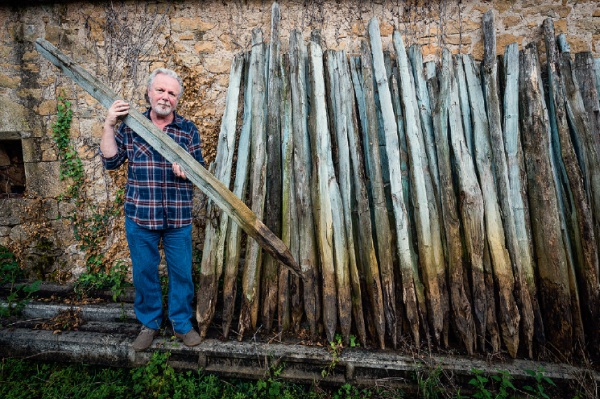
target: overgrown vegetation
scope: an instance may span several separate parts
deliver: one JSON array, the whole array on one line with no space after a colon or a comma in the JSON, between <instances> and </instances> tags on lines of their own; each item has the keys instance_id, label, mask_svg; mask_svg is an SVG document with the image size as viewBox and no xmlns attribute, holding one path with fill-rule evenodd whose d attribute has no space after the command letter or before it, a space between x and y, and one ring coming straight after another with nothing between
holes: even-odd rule
<instances>
[{"instance_id":1,"label":"overgrown vegetation","mask_svg":"<svg viewBox=\"0 0 600 399\"><path fill-rule=\"evenodd\" d=\"M20 284L17 282L25 276L17 261L13 253L6 247L0 245L0 286L8 285L8 294L6 298L6 303L0 303L0 318L18 314L21 312L34 293L39 290L40 280L29 284Z\"/></svg>"},{"instance_id":2,"label":"overgrown vegetation","mask_svg":"<svg viewBox=\"0 0 600 399\"><path fill-rule=\"evenodd\" d=\"M418 386L418 391L408 393L398 389L381 387L361 388L348 384L331 388L320 387L317 381L311 386L290 383L282 380L281 375L285 367L284 363L271 369L263 379L256 381L225 379L200 371L177 371L168 362L170 356L169 352L155 352L147 365L132 369L124 369L83 365L34 362L17 359L2 359L0 366L0 397L7 399L38 397L43 398L60 398L75 397L80 399L119 398L141 398L178 399L188 398L217 399L223 398L232 399L293 399L297 398L308 399L452 398L472 399L491 398L499 399L506 398L538 399L561 398L582 398L586 396L558 393L552 380L545 376L543 370L531 371L531 376L536 383L518 387L513 384L511 375L505 371L489 377L479 370L472 370L473 377L468 384L472 387L470 395L465 395L442 382L441 371L438 367L430 374L423 373L413 383Z\"/></svg>"},{"instance_id":3,"label":"overgrown vegetation","mask_svg":"<svg viewBox=\"0 0 600 399\"><path fill-rule=\"evenodd\" d=\"M113 219L120 215L124 199L124 189L116 190L116 198L103 208L98 207L87 197L85 189L86 180L84 167L70 136L72 117L71 103L60 94L57 103L57 117L53 127L53 138L57 145L60 161L60 180L70 179L66 193L58 199L63 200L71 200L75 206L74 210L67 217L72 223L74 236L82 250L86 251L86 273L82 274L76 285L77 292L81 294L93 289L112 289L114 301L122 293L125 285L126 269L125 265L118 261L110 268L106 264L103 249L103 244L109 232L109 227Z\"/></svg>"}]
</instances>

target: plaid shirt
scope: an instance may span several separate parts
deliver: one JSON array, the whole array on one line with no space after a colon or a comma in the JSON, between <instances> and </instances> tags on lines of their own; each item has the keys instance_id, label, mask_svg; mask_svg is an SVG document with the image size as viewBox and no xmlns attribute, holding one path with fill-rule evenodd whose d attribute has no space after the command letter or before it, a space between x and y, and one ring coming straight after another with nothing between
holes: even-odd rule
<instances>
[{"instance_id":1,"label":"plaid shirt","mask_svg":"<svg viewBox=\"0 0 600 399\"><path fill-rule=\"evenodd\" d=\"M189 225L192 221L192 207L193 185L189 180L176 177L171 169L173 165L123 122L114 136L119 150L115 156L108 158L102 157L104 167L109 170L119 168L128 158L128 178L126 187L125 208L125 214L139 225L151 229L176 228ZM199 132L192 122L175 113L174 121L164 128L164 132L190 153L197 161L206 166L201 153ZM150 108L143 114L150 119Z\"/></svg>"}]
</instances>

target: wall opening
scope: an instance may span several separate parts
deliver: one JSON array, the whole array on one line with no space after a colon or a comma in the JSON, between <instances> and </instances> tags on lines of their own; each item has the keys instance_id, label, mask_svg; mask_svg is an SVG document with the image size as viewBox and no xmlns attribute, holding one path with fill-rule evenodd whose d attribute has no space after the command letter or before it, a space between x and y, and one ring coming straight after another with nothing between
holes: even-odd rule
<instances>
[{"instance_id":1,"label":"wall opening","mask_svg":"<svg viewBox=\"0 0 600 399\"><path fill-rule=\"evenodd\" d=\"M26 180L23 156L22 140L18 139L0 139L0 198L17 198L22 197L26 187Z\"/></svg>"}]
</instances>

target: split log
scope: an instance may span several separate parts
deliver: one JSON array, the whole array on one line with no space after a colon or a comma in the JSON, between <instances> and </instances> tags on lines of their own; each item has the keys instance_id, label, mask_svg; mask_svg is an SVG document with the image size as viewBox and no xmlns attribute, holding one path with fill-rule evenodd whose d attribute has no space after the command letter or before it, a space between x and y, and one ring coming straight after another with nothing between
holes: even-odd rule
<instances>
[{"instance_id":1,"label":"split log","mask_svg":"<svg viewBox=\"0 0 600 399\"><path fill-rule=\"evenodd\" d=\"M263 105L266 99L265 65L264 54L264 45L260 28L254 28L252 34L252 50L250 66L253 70L252 75L252 101L251 108L252 116L251 123L252 129L251 152L252 160L251 183L251 205L253 212L263 218L266 193L266 141L265 110ZM247 241L244 268L242 279L242 300L238 328L238 340L242 339L245 332L250 328L255 329L257 325L258 315L258 305L260 297L260 280L262 260L262 250L251 240Z\"/></svg>"},{"instance_id":2,"label":"split log","mask_svg":"<svg viewBox=\"0 0 600 399\"><path fill-rule=\"evenodd\" d=\"M332 206L338 205L339 191L333 168L330 137L327 120L323 67L323 59L321 46L312 41L308 46L310 87L311 87L310 99L313 106L309 122L309 130L311 139L313 155L316 167L313 174L313 203L314 215L317 228L317 240L322 271L323 318L327 339L333 341L336 333L337 323L338 306L343 306L344 314L344 323L347 323L350 313L350 296L347 275L344 275L346 264L343 254L345 243L342 231L336 230L337 224L334 213L339 213L337 209L333 212ZM336 282L338 289L336 293Z\"/></svg>"},{"instance_id":3,"label":"split log","mask_svg":"<svg viewBox=\"0 0 600 399\"><path fill-rule=\"evenodd\" d=\"M532 42L525 49L520 59L519 90L519 100L521 127L528 182L528 196L530 205L532 233L537 260L542 314L553 315L545 319L545 331L549 342L567 356L572 352L572 341L573 337L571 303L567 265L567 259L563 242L556 187L551 163L549 121L544 101L544 94L536 46Z\"/></svg>"},{"instance_id":4,"label":"split log","mask_svg":"<svg viewBox=\"0 0 600 399\"><path fill-rule=\"evenodd\" d=\"M251 138L252 112L252 90L254 69L249 67L251 54L246 52L245 57L245 64L249 66L245 68L245 78L244 103L241 132L238 141L237 158L233 190L234 194L240 198L245 198L249 181ZM223 301L222 332L224 337L228 339L231 323L233 319L236 299L238 274L241 253L242 237L242 230L230 220L228 231L225 266L223 282Z\"/></svg>"},{"instance_id":5,"label":"split log","mask_svg":"<svg viewBox=\"0 0 600 399\"><path fill-rule=\"evenodd\" d=\"M123 121L129 126L170 162L176 162L183 166L187 177L222 209L253 238L257 243L296 273L300 273L300 268L291 255L288 248L283 244L239 198L234 195L217 179L209 173L175 142L166 136L138 111L132 109ZM118 98L115 93L69 58L56 49L51 43L40 38L36 40L36 48L42 55L59 68L98 101L107 108Z\"/></svg>"},{"instance_id":6,"label":"split log","mask_svg":"<svg viewBox=\"0 0 600 399\"><path fill-rule=\"evenodd\" d=\"M485 350L487 318L487 305L484 266L485 235L484 218L484 206L482 194L471 153L466 143L460 100L459 87L462 83L458 78L463 67L462 56L457 56L454 60L454 74L450 73L450 88L449 121L450 141L455 161L454 165L458 183L458 195L467 256L471 266L472 296L474 320L480 348ZM461 91L467 92L466 86ZM477 341L473 345L477 347Z\"/></svg>"},{"instance_id":7,"label":"split log","mask_svg":"<svg viewBox=\"0 0 600 399\"><path fill-rule=\"evenodd\" d=\"M294 154L294 168L295 192L297 207L299 235L299 259L303 280L303 292L304 308L312 337L316 337L317 331L317 322L320 318L320 297L318 293L317 280L319 269L315 231L315 225L310 187L312 172L311 145L308 128L308 85L306 79L306 52L301 31L295 30L290 33L290 84L292 100L292 130Z\"/></svg>"},{"instance_id":8,"label":"split log","mask_svg":"<svg viewBox=\"0 0 600 399\"><path fill-rule=\"evenodd\" d=\"M292 107L291 92L289 76L289 58L286 53L282 58L281 73L282 88L281 101L282 163L283 167L282 174L282 240L290 249L295 259L299 259L299 245L300 241L296 198L294 190L295 183L293 155L294 151L292 129ZM291 275L286 268L280 268L278 282L278 322L280 331L286 331L293 327L295 331L300 328L300 323L303 313L299 277Z\"/></svg>"},{"instance_id":9,"label":"split log","mask_svg":"<svg viewBox=\"0 0 600 399\"><path fill-rule=\"evenodd\" d=\"M351 208L352 204L352 175L349 139L350 135L354 136L353 114L354 110L350 101L352 97L348 96L348 90L352 90L346 53L342 51L336 52L331 50L326 53L326 65L327 63L329 89L328 96L330 108L331 124L334 130L337 147L337 174L342 202L342 208L337 211L342 211L346 235L349 272L352 289L352 307L354 320L358 336L363 345L366 345L366 333L363 312L361 284L359 274L359 267L357 257L357 250L354 239L355 238ZM377 270L378 264L371 265ZM379 341L383 344L383 335ZM378 311L376 306L374 313ZM371 258L376 261L375 257Z\"/></svg>"},{"instance_id":10,"label":"split log","mask_svg":"<svg viewBox=\"0 0 600 399\"><path fill-rule=\"evenodd\" d=\"M514 292L520 312L522 337L530 358L533 357L534 316L532 303L520 256L510 191L510 186L501 119L498 80L496 49L496 38L493 11L487 11L483 17L484 54L482 79L489 126L489 137L495 176L498 198L507 247L512 265L514 280L510 283L514 288ZM512 357L516 356L518 346L512 351L508 349Z\"/></svg>"},{"instance_id":11,"label":"split log","mask_svg":"<svg viewBox=\"0 0 600 399\"><path fill-rule=\"evenodd\" d=\"M406 123L405 129L411 169L411 182L419 255L419 262L424 276L423 281L428 293L429 317L432 326L435 339L438 344L447 339L446 334L442 335L446 330L446 326L449 321L448 316L449 307L445 276L445 268L441 244L438 215L431 212L437 209L433 193L431 179L427 169L426 157L423 146L417 112L414 107L416 103L414 89L411 80L410 67L401 35L396 31L393 36L393 42L395 47L400 78L400 90ZM409 236L398 232L398 241Z\"/></svg>"},{"instance_id":12,"label":"split log","mask_svg":"<svg viewBox=\"0 0 600 399\"><path fill-rule=\"evenodd\" d=\"M225 261L225 248L229 219L225 213L218 214L215 206L210 200L207 209L207 214L216 219L206 224L203 254L200 271L199 289L197 295L196 319L198 323L201 337L205 337L214 316L218 295L218 282L223 271L223 265ZM215 176L226 186L230 186L231 176L235 146L237 114L244 61L244 56L241 54L234 57L231 68L229 83L226 100L226 105L222 121L218 142L215 172Z\"/></svg>"},{"instance_id":13,"label":"split log","mask_svg":"<svg viewBox=\"0 0 600 399\"><path fill-rule=\"evenodd\" d=\"M282 224L281 216L282 212L282 168L281 139L281 89L282 84L280 75L281 65L279 34L280 12L278 3L274 1L271 11L271 41L269 45L269 52L267 72L267 95L266 154L267 158L266 173L266 191L265 206L268 211L265 215L265 224L276 236L281 236ZM271 331L274 317L277 307L278 278L279 274L277 261L268 254L263 254L262 299L262 322L266 331Z\"/></svg>"},{"instance_id":14,"label":"split log","mask_svg":"<svg viewBox=\"0 0 600 399\"><path fill-rule=\"evenodd\" d=\"M498 196L491 161L490 134L488 120L485 110L481 83L476 75L475 66L471 57L465 59L465 74L467 82L474 129L474 135L475 159L484 201L486 234L494 276L498 292L500 325L503 341L512 357L516 356L519 344L519 328L520 316L514 296L514 279L510 257L505 245L505 234L501 217L501 211L498 201Z\"/></svg>"},{"instance_id":15,"label":"split log","mask_svg":"<svg viewBox=\"0 0 600 399\"><path fill-rule=\"evenodd\" d=\"M594 68L595 76L596 88L599 95L600 97L600 58L594 58Z\"/></svg>"},{"instance_id":16,"label":"split log","mask_svg":"<svg viewBox=\"0 0 600 399\"><path fill-rule=\"evenodd\" d=\"M450 81L452 70L452 58L449 50L444 48L442 56L442 65L439 80L439 89L438 100L435 105L433 114L434 130L438 161L443 222L447 244L448 260L449 287L452 315L452 320L458 336L469 354L473 354L475 346L475 341L476 336L468 290L465 286L466 277L463 262L463 245L460 231L461 229L454 188L451 165L451 156L449 144L449 126Z\"/></svg>"},{"instance_id":17,"label":"split log","mask_svg":"<svg viewBox=\"0 0 600 399\"><path fill-rule=\"evenodd\" d=\"M381 158L375 100L375 92L371 51L367 42L361 41L361 58L354 58L352 65L352 75L363 134L362 141L364 153L366 172L368 179L371 203L372 222L375 230L375 241L380 270L387 272L393 269L393 238L387 209L381 165ZM379 276L376 269L371 266L377 265L366 261L363 253L363 263L365 270L366 287L372 304L380 303L383 292L379 283ZM367 218L371 216L367 214L364 193L361 202L361 226L368 228L371 222ZM414 315L413 336L418 342L419 332L419 326L416 305L412 308ZM379 331L383 330L385 321L373 315L373 322ZM369 241L365 231L361 232L363 245ZM412 275L408 281L410 287L412 284ZM386 285L390 283L385 275Z\"/></svg>"},{"instance_id":18,"label":"split log","mask_svg":"<svg viewBox=\"0 0 600 399\"><path fill-rule=\"evenodd\" d=\"M521 134L519 130L519 105L518 96L519 74L519 52L517 43L513 43L506 46L504 58L504 79L505 93L503 102L504 112L503 122L504 144L509 183L509 192L514 220L516 237L518 246L518 255L531 301L534 319L534 339L541 344L545 341L543 323L538 301L535 274L535 266L533 256L533 247L530 226L529 205L527 200L526 175L521 142Z\"/></svg>"},{"instance_id":19,"label":"split log","mask_svg":"<svg viewBox=\"0 0 600 399\"><path fill-rule=\"evenodd\" d=\"M464 59L466 56L459 55L455 60L455 64L457 62L461 65L454 68L459 92L458 93L460 100L461 115L462 115L465 140L466 145L471 157L475 156L474 152L473 135L473 129L471 117L471 110L469 102L468 92L464 68Z\"/></svg>"}]
</instances>

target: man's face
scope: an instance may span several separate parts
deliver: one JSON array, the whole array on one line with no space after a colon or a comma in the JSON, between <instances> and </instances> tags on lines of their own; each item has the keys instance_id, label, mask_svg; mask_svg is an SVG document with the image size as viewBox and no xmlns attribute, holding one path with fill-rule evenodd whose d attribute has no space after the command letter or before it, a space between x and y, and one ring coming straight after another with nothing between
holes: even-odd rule
<instances>
[{"instance_id":1,"label":"man's face","mask_svg":"<svg viewBox=\"0 0 600 399\"><path fill-rule=\"evenodd\" d=\"M174 112L178 103L179 95L181 91L180 85L176 79L164 74L157 74L155 77L151 86L148 90L148 96L152 110L159 116L167 116Z\"/></svg>"}]
</instances>

